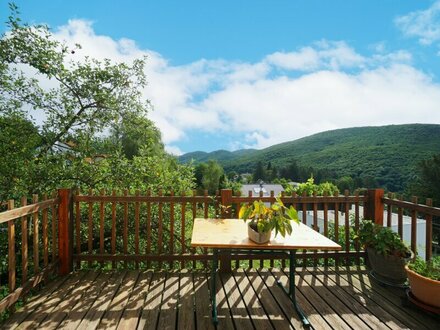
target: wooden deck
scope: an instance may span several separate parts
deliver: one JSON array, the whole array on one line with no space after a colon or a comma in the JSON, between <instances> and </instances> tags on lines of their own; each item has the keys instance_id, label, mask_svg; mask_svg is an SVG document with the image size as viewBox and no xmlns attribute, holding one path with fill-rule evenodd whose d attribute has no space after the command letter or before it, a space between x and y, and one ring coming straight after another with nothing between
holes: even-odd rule
<instances>
[{"instance_id":1,"label":"wooden deck","mask_svg":"<svg viewBox=\"0 0 440 330\"><path fill-rule=\"evenodd\" d=\"M129 271L114 272L80 271L51 282L29 301L0 327L7 329L19 328L24 329L89 329L104 328L133 329L137 328L154 329L212 329L209 298L209 274L184 270L180 272ZM296 277L297 297L314 329L440 329L440 320L413 308L401 307L402 290L389 290L373 282L364 268L338 269L309 268L299 270ZM231 274L218 276L217 295L219 319L218 329L298 329L303 328L288 297L276 283L276 276L286 285L287 275L278 269L239 269Z\"/></svg>"}]
</instances>

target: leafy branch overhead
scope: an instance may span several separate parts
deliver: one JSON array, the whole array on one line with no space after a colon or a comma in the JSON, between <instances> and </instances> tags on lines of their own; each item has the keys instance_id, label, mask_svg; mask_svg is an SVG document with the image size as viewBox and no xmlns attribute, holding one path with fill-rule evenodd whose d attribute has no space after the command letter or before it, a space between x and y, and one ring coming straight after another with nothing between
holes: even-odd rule
<instances>
[{"instance_id":1,"label":"leafy branch overhead","mask_svg":"<svg viewBox=\"0 0 440 330\"><path fill-rule=\"evenodd\" d=\"M58 141L65 141L73 136L76 130L85 130L91 133L102 131L113 121L126 114L135 113L139 115L147 115L148 103L142 100L141 89L146 85L146 78L144 72L144 59L134 60L131 66L124 63L114 64L109 60L100 61L92 58L79 56L79 44L73 49L53 38L47 26L34 26L20 25L18 19L14 13L9 22L10 32L0 40L0 59L8 65L3 70L3 75L9 78L6 83L2 80L2 97L8 99L15 99L32 111L43 111L47 119L43 124L42 131L44 136L42 149L44 153ZM32 69L36 74L30 78L24 72ZM44 88L47 84L52 87Z\"/></svg>"},{"instance_id":2,"label":"leafy branch overhead","mask_svg":"<svg viewBox=\"0 0 440 330\"><path fill-rule=\"evenodd\" d=\"M0 141L13 141L14 149L4 143L0 147L0 151L15 160L15 168L11 169L4 158L0 164L0 200L16 195L39 192L60 185L77 185L85 188L110 187L117 184L122 187L142 188L153 182L162 183L164 188L171 182L182 181L184 189L192 188L192 173L165 153L160 132L147 117L151 104L142 94L147 80L144 72L145 58L136 59L129 63L114 63L108 59L100 60L86 56L79 45L69 45L56 39L45 25L30 26L22 23L16 5L10 5L11 11L6 32L0 37L0 122L2 126ZM28 127L25 132L11 129L15 126ZM181 178L169 174L182 171ZM22 136L28 134L29 141L23 141ZM153 167L147 172L146 163Z\"/></svg>"}]
</instances>

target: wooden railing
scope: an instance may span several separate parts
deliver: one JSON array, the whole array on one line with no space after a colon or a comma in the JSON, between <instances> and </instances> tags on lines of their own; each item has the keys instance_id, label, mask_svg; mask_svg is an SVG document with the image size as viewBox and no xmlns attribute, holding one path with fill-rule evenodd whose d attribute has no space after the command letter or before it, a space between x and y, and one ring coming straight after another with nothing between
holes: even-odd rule
<instances>
[{"instance_id":1,"label":"wooden railing","mask_svg":"<svg viewBox=\"0 0 440 330\"><path fill-rule=\"evenodd\" d=\"M190 243L193 219L197 217L216 217L217 199L209 196L206 191L203 196L196 196L195 192L190 196L175 196L173 192L165 196L160 190L156 196L149 192L142 196L138 190L131 196L126 190L118 194L114 191L108 196L101 190L97 196L91 191L86 195L77 194L73 197L75 229L75 245L73 257L78 268L85 260L89 266L94 262L111 262L114 269L123 261L125 266L129 262L133 262L137 269L142 262L147 268L152 266L162 268L165 261L171 269L177 267L177 262L182 269L191 263L191 267L196 267L195 260L208 260L207 250L196 251L190 248Z\"/></svg>"},{"instance_id":2,"label":"wooden railing","mask_svg":"<svg viewBox=\"0 0 440 330\"><path fill-rule=\"evenodd\" d=\"M270 196L234 196L231 190L224 190L211 197L206 191L202 196L175 195L172 191L166 194L161 191L155 193L123 190L119 192L89 191L85 194L62 188L52 199L44 198L40 203L35 195L32 204L26 206L27 200L23 199L18 208L14 208L14 201L8 201L8 210L0 214L0 227L7 225L8 247L8 296L0 301L0 312L12 307L22 297L58 267L58 274L67 274L75 268L93 267L132 268L207 268L212 255L209 249L194 249L190 246L193 221L195 217L208 218L221 217L236 218L241 204L261 200L267 203L276 202L273 192ZM417 204L417 200L408 202L388 196L384 198L383 189L368 190L364 195L344 193L331 196L282 195L281 199L287 205L293 205L300 213L301 221L342 245L343 251L300 252L299 265L315 265L319 263L359 263L365 254L355 236L361 218L372 219L379 224L384 224L384 207L387 226L392 226L392 212L397 213L399 234L403 237L403 217L408 213L411 217L411 247L416 250L416 224L418 214L423 214L427 224L426 239L426 259L431 256L432 227L433 217L440 217L440 209L430 206L431 200L425 205ZM246 255L234 256L234 260L224 257L221 261L222 270L227 271L232 267L286 266L284 253L270 258ZM28 249L32 252L32 258L28 256ZM32 217L32 222L28 223L28 217ZM17 270L20 276L17 282Z\"/></svg>"},{"instance_id":3,"label":"wooden railing","mask_svg":"<svg viewBox=\"0 0 440 330\"><path fill-rule=\"evenodd\" d=\"M7 256L7 283L8 295L2 299L0 298L0 314L8 309L13 310L15 304L19 299L24 298L29 291L34 288L56 270L56 265L58 261L57 248L58 241L57 236L57 213L58 197L49 199L45 195L40 202L38 195L33 195L32 204L28 204L27 198L23 197L20 202L20 207L16 208L13 199L7 202L8 211L0 213L0 230L7 228L7 254L2 251L2 255ZM0 273L0 282L3 274L4 273ZM30 216L32 221L28 221ZM19 232L17 236L16 228ZM0 283L0 287L5 284Z\"/></svg>"},{"instance_id":4,"label":"wooden railing","mask_svg":"<svg viewBox=\"0 0 440 330\"><path fill-rule=\"evenodd\" d=\"M179 268L190 267L194 268L207 267L207 260L211 259L211 251L206 249L195 250L190 247L193 219L197 217L207 218L220 217L236 217L241 204L259 200L269 203L276 202L273 193L269 197L233 196L231 190L223 190L215 196L208 196L206 191L203 196L175 196L173 192L165 195L161 192L153 195L150 191L143 195L138 191L130 195L128 191L106 193L102 190L97 194L90 191L86 194L77 194L73 196L74 212L74 252L71 259L77 267L90 266L94 263L110 263L113 268L125 266L130 263L137 267L160 267ZM365 255L353 234L359 228L360 207L367 206L363 209L368 211L368 196L350 196L346 191L344 195L324 196L312 196L282 195L283 202L288 205L292 205L302 212L302 220L305 224L311 213L313 227L343 245L343 251L302 253L303 263L313 260L316 264L321 257L326 263L329 258L339 260L358 260ZM235 267L246 266L253 266L253 259L243 255L234 259ZM285 265L284 255L278 255L268 260L271 267L278 259L281 265ZM222 264L224 269L230 268L229 260L223 260ZM265 261L258 258L262 267ZM318 221L322 222L319 229Z\"/></svg>"},{"instance_id":5,"label":"wooden railing","mask_svg":"<svg viewBox=\"0 0 440 330\"><path fill-rule=\"evenodd\" d=\"M425 253L425 259L428 260L432 257L433 223L433 217L440 217L440 208L432 207L432 199L427 199L426 205L418 204L418 198L414 196L411 202L404 201L402 197L396 199L394 194L388 194L388 196L382 198L383 205L386 205L386 226L391 227L393 220L393 215L397 215L397 223L398 233L403 239L404 217L410 218L410 243L411 249L414 253L418 253L417 238L417 221L423 218L426 222Z\"/></svg>"}]
</instances>

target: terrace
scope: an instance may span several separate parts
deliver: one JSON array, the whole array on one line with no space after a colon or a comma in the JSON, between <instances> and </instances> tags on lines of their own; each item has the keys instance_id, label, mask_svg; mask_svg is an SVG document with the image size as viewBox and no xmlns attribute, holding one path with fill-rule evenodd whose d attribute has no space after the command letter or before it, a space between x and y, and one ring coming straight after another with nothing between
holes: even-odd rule
<instances>
[{"instance_id":1,"label":"terrace","mask_svg":"<svg viewBox=\"0 0 440 330\"><path fill-rule=\"evenodd\" d=\"M52 198L34 196L30 205L25 197L20 202L8 201L8 210L0 213L0 230L7 228L8 244L7 268L0 270L2 274L0 286L7 286L6 296L0 302L0 311L8 314L0 328L45 328L93 329L97 328L212 329L210 302L210 271L212 251L202 248L195 249L190 246L192 226L195 218L236 217L239 205L261 198L249 196L233 196L231 190L223 190L215 196L179 195L170 192L146 193L122 191L82 193L61 188ZM314 329L389 328L433 329L438 327L439 319L410 305L405 306L405 290L385 287L371 278L364 262L365 254L353 234L362 218L374 219L376 223L390 226L393 213L397 214L399 236L409 235L411 247L414 251L423 246L426 259L432 255L432 218L440 216L440 209L420 204L414 198L411 203L385 195L377 188L364 195L306 196L282 196L283 202L296 206L304 223L312 216L312 227L340 244L343 251L311 251L298 253L296 284L296 295ZM288 297L277 283L278 278L285 285L288 277L288 260L284 254L263 257L243 254L235 257L222 256L216 287L219 321L217 328L271 328L282 329L303 327ZM426 220L426 242L417 242L417 223ZM411 216L410 233L404 233L403 215ZM274 193L269 197L261 197L266 202L274 202ZM323 215L323 223L318 226L318 213Z\"/></svg>"}]
</instances>

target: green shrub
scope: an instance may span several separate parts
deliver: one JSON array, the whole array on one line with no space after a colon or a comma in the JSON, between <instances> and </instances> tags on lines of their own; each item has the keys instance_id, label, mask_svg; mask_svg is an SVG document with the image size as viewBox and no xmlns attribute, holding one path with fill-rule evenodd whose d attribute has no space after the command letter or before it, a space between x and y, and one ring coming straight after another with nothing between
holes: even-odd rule
<instances>
[{"instance_id":1,"label":"green shrub","mask_svg":"<svg viewBox=\"0 0 440 330\"><path fill-rule=\"evenodd\" d=\"M418 257L408 265L409 268L420 275L431 279L434 280L440 281L440 256L437 256L428 261L423 260L422 258Z\"/></svg>"},{"instance_id":2,"label":"green shrub","mask_svg":"<svg viewBox=\"0 0 440 330\"><path fill-rule=\"evenodd\" d=\"M357 236L361 244L366 248L370 247L377 251L377 253L381 254L385 256L390 255L401 257L408 257L411 253L409 249L402 241L398 234L393 231L389 228L377 225L370 220L363 220L360 224L360 228Z\"/></svg>"}]
</instances>

